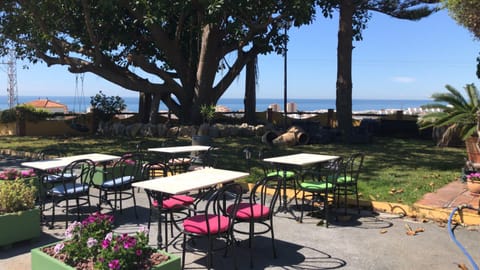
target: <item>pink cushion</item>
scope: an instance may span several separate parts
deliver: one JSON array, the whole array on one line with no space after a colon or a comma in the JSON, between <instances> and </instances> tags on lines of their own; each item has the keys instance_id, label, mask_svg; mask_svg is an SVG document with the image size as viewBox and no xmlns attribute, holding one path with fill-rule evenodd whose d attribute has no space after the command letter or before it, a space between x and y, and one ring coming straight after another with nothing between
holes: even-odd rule
<instances>
[{"instance_id":1,"label":"pink cushion","mask_svg":"<svg viewBox=\"0 0 480 270\"><path fill-rule=\"evenodd\" d=\"M194 200L195 199L187 195L175 195L167 199L163 200L162 208L165 209L170 209L181 206L186 206L192 204L193 204ZM155 199L152 204L154 205L152 206L158 207L158 203Z\"/></svg>"},{"instance_id":2,"label":"pink cushion","mask_svg":"<svg viewBox=\"0 0 480 270\"><path fill-rule=\"evenodd\" d=\"M210 234L215 234L222 233L227 231L229 227L230 221L228 217L209 214L207 219L207 215L198 215L188 218L184 220L183 225L185 231L191 233L200 234L204 234L202 235L208 234L207 227L207 222L209 223L210 229ZM218 218L220 218L220 227L219 225Z\"/></svg>"},{"instance_id":3,"label":"pink cushion","mask_svg":"<svg viewBox=\"0 0 480 270\"><path fill-rule=\"evenodd\" d=\"M252 204L248 203L240 203L238 209L236 216L236 218L241 219L259 218L268 216L270 212L269 208L263 205L259 204L253 204L253 206L251 209L250 205ZM228 207L227 211L231 213L233 205ZM252 210L253 208L253 216L252 214Z\"/></svg>"}]
</instances>

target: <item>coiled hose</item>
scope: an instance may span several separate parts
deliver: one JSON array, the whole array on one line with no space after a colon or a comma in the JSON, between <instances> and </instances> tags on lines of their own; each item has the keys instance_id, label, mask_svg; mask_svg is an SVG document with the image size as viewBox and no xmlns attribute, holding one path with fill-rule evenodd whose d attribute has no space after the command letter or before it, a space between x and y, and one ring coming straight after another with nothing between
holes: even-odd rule
<instances>
[{"instance_id":1,"label":"coiled hose","mask_svg":"<svg viewBox=\"0 0 480 270\"><path fill-rule=\"evenodd\" d=\"M478 211L478 209L474 209L474 208L468 205L460 205L462 206L455 207L452 211L449 217L448 222L448 228L450 237L460 249L468 259L474 270L479 270L478 266L469 253L463 246L456 238L454 233L454 229L452 227L452 221L454 216L456 212L459 212L463 223L463 219L461 213L464 208L472 209Z\"/></svg>"}]
</instances>

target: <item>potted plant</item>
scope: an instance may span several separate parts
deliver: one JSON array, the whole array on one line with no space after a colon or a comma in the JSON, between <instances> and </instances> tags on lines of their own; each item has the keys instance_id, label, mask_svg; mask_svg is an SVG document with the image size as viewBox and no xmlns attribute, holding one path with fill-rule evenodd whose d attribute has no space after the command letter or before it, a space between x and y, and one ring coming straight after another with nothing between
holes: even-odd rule
<instances>
[{"instance_id":1,"label":"potted plant","mask_svg":"<svg viewBox=\"0 0 480 270\"><path fill-rule=\"evenodd\" d=\"M75 222L71 223L65 232L65 240L57 243L33 249L31 252L32 270L49 269L150 269L173 270L180 269L180 258L176 256L154 249L148 245L148 231L142 227L135 235L121 234L116 234L112 232L113 226L113 216L104 214L98 212L91 215L81 222Z\"/></svg>"},{"instance_id":2,"label":"potted plant","mask_svg":"<svg viewBox=\"0 0 480 270\"><path fill-rule=\"evenodd\" d=\"M41 232L40 219L40 209L35 207L35 201L37 197L37 189L33 180L30 172L22 174L31 178L24 178L18 177L23 173L16 170L10 170L0 173L1 177L7 178L0 180L0 231L5 232L0 234L0 246L6 246L21 241L39 237Z\"/></svg>"},{"instance_id":3,"label":"potted plant","mask_svg":"<svg viewBox=\"0 0 480 270\"><path fill-rule=\"evenodd\" d=\"M475 195L480 195L480 172L475 172L468 174L466 177L467 187L470 192Z\"/></svg>"},{"instance_id":4,"label":"potted plant","mask_svg":"<svg viewBox=\"0 0 480 270\"><path fill-rule=\"evenodd\" d=\"M211 139L209 135L210 125L215 115L216 106L212 104L210 105L203 104L205 105L201 105L200 109L200 113L202 116L203 122L204 123L200 125L198 130L197 135L192 137L192 144L203 145L210 145L211 143Z\"/></svg>"}]
</instances>

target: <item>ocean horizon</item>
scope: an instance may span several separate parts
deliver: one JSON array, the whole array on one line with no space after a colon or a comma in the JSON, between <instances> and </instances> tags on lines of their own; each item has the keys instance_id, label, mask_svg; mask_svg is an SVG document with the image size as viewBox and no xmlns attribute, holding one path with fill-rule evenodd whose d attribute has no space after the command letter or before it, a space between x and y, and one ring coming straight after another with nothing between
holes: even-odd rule
<instances>
[{"instance_id":1,"label":"ocean horizon","mask_svg":"<svg viewBox=\"0 0 480 270\"><path fill-rule=\"evenodd\" d=\"M419 108L423 105L428 104L433 102L433 100L399 99L352 99L352 110L355 112L366 112L388 110L406 110L414 108ZM77 112L85 112L90 105L90 97L60 96L49 96L45 97L31 96L18 96L18 103L21 104L39 99L47 99L67 105L68 111ZM287 100L288 103L295 103L297 110L301 112L322 111L336 108L335 103L335 99L303 99L292 98ZM273 104L278 104L278 109L283 112L283 99L279 98L257 98L256 111L265 111ZM242 98L221 98L217 105L221 105L226 107L232 111L244 111L244 104ZM138 112L138 97L122 97L127 105L127 111L134 112ZM7 96L0 96L0 110L8 109L8 101ZM159 111L166 111L167 107L162 102Z\"/></svg>"}]
</instances>

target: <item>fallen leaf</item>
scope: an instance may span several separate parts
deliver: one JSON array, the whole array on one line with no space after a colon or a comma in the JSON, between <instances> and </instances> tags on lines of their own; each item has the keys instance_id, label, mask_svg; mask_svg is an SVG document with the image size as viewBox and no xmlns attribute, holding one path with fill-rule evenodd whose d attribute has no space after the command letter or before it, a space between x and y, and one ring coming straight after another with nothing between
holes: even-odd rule
<instances>
[{"instance_id":1,"label":"fallen leaf","mask_svg":"<svg viewBox=\"0 0 480 270\"><path fill-rule=\"evenodd\" d=\"M462 264L457 264L458 268L459 268L463 270L468 270L468 268L465 264L461 263Z\"/></svg>"},{"instance_id":2,"label":"fallen leaf","mask_svg":"<svg viewBox=\"0 0 480 270\"><path fill-rule=\"evenodd\" d=\"M388 232L388 230L384 229L383 228L380 232L380 234L384 234Z\"/></svg>"},{"instance_id":3,"label":"fallen leaf","mask_svg":"<svg viewBox=\"0 0 480 270\"><path fill-rule=\"evenodd\" d=\"M416 234L416 232L414 231L407 231L406 234L410 236L415 236Z\"/></svg>"},{"instance_id":4,"label":"fallen leaf","mask_svg":"<svg viewBox=\"0 0 480 270\"><path fill-rule=\"evenodd\" d=\"M419 228L415 229L416 234L417 233L426 231L424 229L424 228Z\"/></svg>"},{"instance_id":5,"label":"fallen leaf","mask_svg":"<svg viewBox=\"0 0 480 270\"><path fill-rule=\"evenodd\" d=\"M369 195L369 196L372 201L376 201L376 198L371 195Z\"/></svg>"}]
</instances>

